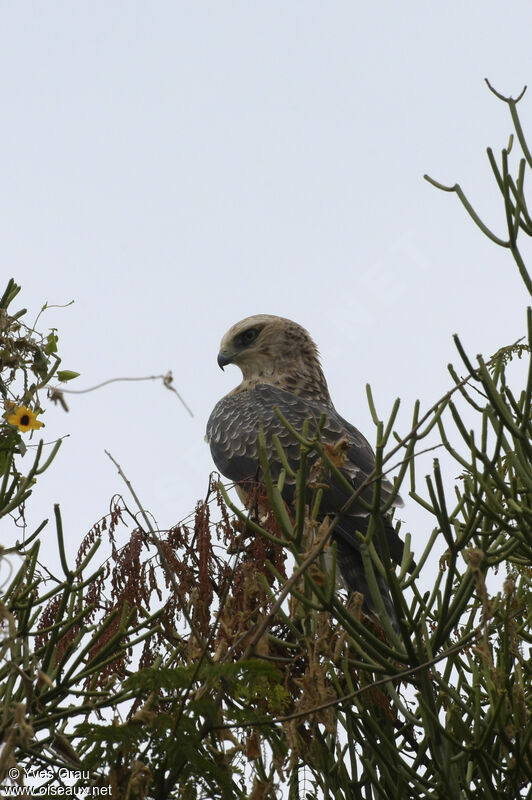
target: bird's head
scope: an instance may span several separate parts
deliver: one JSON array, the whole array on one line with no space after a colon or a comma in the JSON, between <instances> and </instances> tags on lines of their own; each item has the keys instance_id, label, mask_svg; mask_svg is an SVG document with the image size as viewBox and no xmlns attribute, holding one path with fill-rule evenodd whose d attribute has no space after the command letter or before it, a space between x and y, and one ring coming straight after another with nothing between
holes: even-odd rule
<instances>
[{"instance_id":1,"label":"bird's head","mask_svg":"<svg viewBox=\"0 0 532 800\"><path fill-rule=\"evenodd\" d=\"M297 394L301 393L328 398L327 386L321 369L317 347L305 328L290 320L272 315L260 314L245 319L232 326L222 339L218 356L218 364L222 369L229 364L235 364L242 370L243 382L239 389L248 388L258 383L263 383L275 385Z\"/></svg>"}]
</instances>

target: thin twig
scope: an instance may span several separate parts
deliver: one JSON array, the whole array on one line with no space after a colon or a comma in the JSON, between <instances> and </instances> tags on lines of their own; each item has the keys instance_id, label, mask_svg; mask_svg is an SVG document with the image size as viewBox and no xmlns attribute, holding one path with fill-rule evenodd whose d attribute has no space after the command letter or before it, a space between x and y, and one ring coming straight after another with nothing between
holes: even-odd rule
<instances>
[{"instance_id":1,"label":"thin twig","mask_svg":"<svg viewBox=\"0 0 532 800\"><path fill-rule=\"evenodd\" d=\"M168 371L165 375L155 375L140 377L123 377L113 378L102 382L96 385L83 390L79 390L54 387L53 391L60 394L66 393L73 394L82 394L94 391L112 383L119 382L129 382L153 380L161 380L166 388L175 393L182 404L191 416L194 417L194 414L181 395L172 384L173 380L172 372Z\"/></svg>"}]
</instances>

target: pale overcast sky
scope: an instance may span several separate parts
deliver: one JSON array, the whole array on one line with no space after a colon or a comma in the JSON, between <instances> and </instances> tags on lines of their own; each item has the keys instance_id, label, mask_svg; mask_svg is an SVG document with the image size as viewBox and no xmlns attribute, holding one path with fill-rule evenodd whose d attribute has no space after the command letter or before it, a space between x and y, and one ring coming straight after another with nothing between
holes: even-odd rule
<instances>
[{"instance_id":1,"label":"pale overcast sky","mask_svg":"<svg viewBox=\"0 0 532 800\"><path fill-rule=\"evenodd\" d=\"M460 181L475 205L501 234L505 214L484 151L488 144L500 150L512 129L508 109L488 92L483 80L487 76L501 92L516 95L532 80L531 2L366 3L358 2L72 2L4 2L0 2L0 228L4 283L12 275L24 288L14 305L36 311L45 303L76 302L67 309L46 312L40 328L58 327L63 366L83 374L71 388L84 388L109 378L174 372L175 384L195 413L192 420L173 395L156 384L116 384L91 394L69 397L70 414L49 406L44 417L46 441L70 433L50 471L43 475L28 506L28 520L35 525L60 501L71 554L91 524L107 510L112 494L126 490L103 449L109 449L163 527L186 516L205 493L212 464L203 436L213 404L240 380L237 368L217 369L216 356L221 335L238 319L258 312L284 315L305 325L319 345L332 396L340 412L374 441L374 432L364 394L369 381L383 416L400 395L406 409L399 425L405 433L415 398L430 406L450 385L445 364L456 359L451 336L458 331L470 353L488 354L524 334L527 296L510 256L484 239L453 196L436 191L421 178L425 172L446 183ZM402 515L420 550L429 532L408 499ZM532 88L519 107L532 140ZM3 520L2 542L13 540L12 522Z\"/></svg>"}]
</instances>

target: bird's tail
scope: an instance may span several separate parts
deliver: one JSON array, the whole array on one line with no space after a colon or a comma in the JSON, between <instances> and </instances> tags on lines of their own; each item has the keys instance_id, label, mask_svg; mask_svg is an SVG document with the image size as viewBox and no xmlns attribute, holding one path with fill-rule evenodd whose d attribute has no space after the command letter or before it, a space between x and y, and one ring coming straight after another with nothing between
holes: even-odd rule
<instances>
[{"instance_id":1,"label":"bird's tail","mask_svg":"<svg viewBox=\"0 0 532 800\"><path fill-rule=\"evenodd\" d=\"M345 536L342 536L342 528L340 527L335 534L334 538L337 543L337 564L344 583L349 592L358 592L363 596L362 611L369 616L380 618L367 579L361 555L357 546L346 540ZM388 586L380 574L375 573L376 581L385 611L395 631L400 631L397 618Z\"/></svg>"}]
</instances>

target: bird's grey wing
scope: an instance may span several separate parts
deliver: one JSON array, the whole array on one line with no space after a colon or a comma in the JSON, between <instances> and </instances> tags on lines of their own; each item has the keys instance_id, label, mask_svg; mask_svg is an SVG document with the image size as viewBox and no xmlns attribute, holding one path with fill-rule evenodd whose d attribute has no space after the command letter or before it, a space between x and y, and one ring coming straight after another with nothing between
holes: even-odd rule
<instances>
[{"instance_id":1,"label":"bird's grey wing","mask_svg":"<svg viewBox=\"0 0 532 800\"><path fill-rule=\"evenodd\" d=\"M341 437L346 436L350 444L340 470L349 481L355 490L359 488L372 472L375 465L374 453L369 443L361 433L333 410L329 416L322 432L322 441L334 445ZM338 528L340 535L357 548L356 532L365 534L368 529L370 514L356 501L344 516ZM349 499L352 493L344 486L332 480L323 497L323 512L330 514L337 513ZM386 516L383 516L383 522L390 556L396 563L401 564L405 545ZM390 495L393 487L385 477L381 483L381 498L384 502ZM373 502L373 483L369 484L361 493L361 497L368 503ZM398 495L394 502L394 507L403 505L402 499Z\"/></svg>"},{"instance_id":2,"label":"bird's grey wing","mask_svg":"<svg viewBox=\"0 0 532 800\"><path fill-rule=\"evenodd\" d=\"M255 477L259 463L258 440L260 426L265 431L266 449L273 475L278 476L282 466L274 440L276 435L292 470L297 471L300 457L300 444L276 413L277 408L287 421L300 434L305 421L309 421L309 437L312 438L318 429L322 415L326 418L320 432L320 441L332 448L343 438L347 441L347 449L339 467L354 490L363 483L374 468L374 456L371 446L358 430L343 419L331 405L320 404L270 385L260 384L252 389L228 395L218 402L211 415L207 427L207 438L215 464L223 475L236 481ZM328 502L332 510L339 510L351 494L349 489L333 482L328 495ZM372 490L369 486L364 492L364 499L370 502L372 498ZM286 481L287 492L295 487L288 477ZM312 455L309 463L317 460L318 456ZM388 492L389 483L382 494Z\"/></svg>"},{"instance_id":3,"label":"bird's grey wing","mask_svg":"<svg viewBox=\"0 0 532 800\"><path fill-rule=\"evenodd\" d=\"M208 421L206 439L209 444L214 462L222 475L236 482L254 481L260 478L260 462L258 442L260 427L264 430L266 441L266 450L273 477L277 478L281 470L281 464L273 437L277 435L290 465L297 469L300 451L300 445L279 418L274 409L278 407L292 425L300 432L308 410L300 399L290 393L268 385L261 384L251 390L227 395L217 403Z\"/></svg>"},{"instance_id":4,"label":"bird's grey wing","mask_svg":"<svg viewBox=\"0 0 532 800\"><path fill-rule=\"evenodd\" d=\"M374 456L371 446L358 430L344 420L331 405L319 404L270 385L260 384L250 390L227 395L215 407L207 425L207 437L215 465L225 477L237 482L260 480L258 437L261 425L265 434L267 455L274 479L280 474L282 464L273 440L277 436L289 465L295 472L300 466L300 444L275 412L276 407L294 429L301 433L305 420L309 420L309 437L314 436L323 414L326 418L319 435L322 443L333 446L343 437L347 437L349 445L341 470L354 489L358 488L374 468ZM338 535L350 546L358 550L357 532L366 533L369 520L368 513L356 501L338 528ZM352 494L347 488L330 478L328 487L323 492L321 510L323 516L336 514ZM390 523L386 522L386 531L391 557L400 564L404 546ZM293 502L296 483L287 476L282 494L287 502ZM370 502L372 498L371 486L364 490L364 499ZM309 469L317 458L309 458Z\"/></svg>"}]
</instances>

